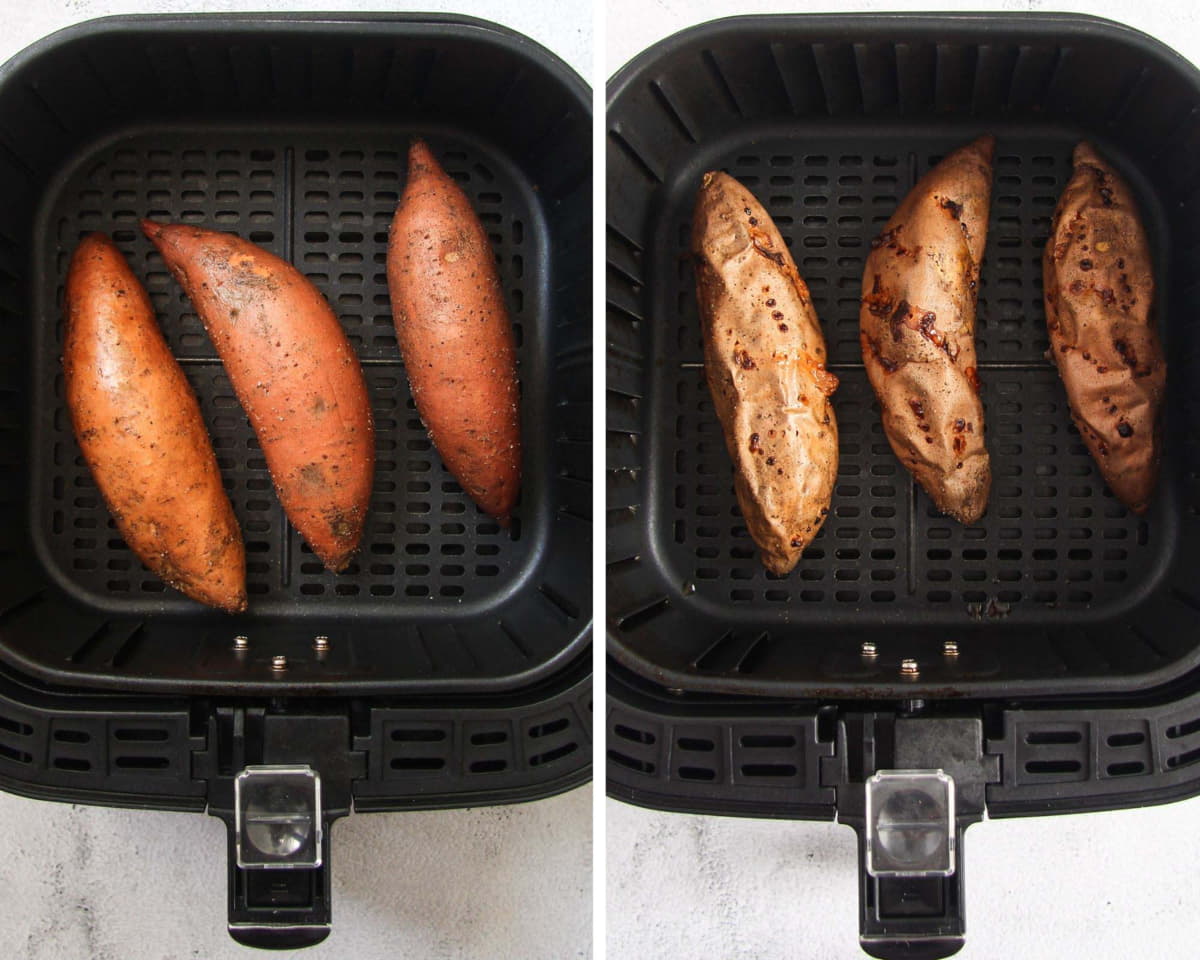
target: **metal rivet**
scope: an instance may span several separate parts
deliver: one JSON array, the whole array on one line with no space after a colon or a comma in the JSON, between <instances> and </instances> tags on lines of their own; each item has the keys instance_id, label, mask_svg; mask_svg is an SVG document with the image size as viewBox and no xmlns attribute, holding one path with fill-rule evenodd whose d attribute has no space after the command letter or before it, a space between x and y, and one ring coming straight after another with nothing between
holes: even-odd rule
<instances>
[{"instance_id":1,"label":"metal rivet","mask_svg":"<svg viewBox=\"0 0 1200 960\"><path fill-rule=\"evenodd\" d=\"M286 670L288 665L286 656L282 655L277 655L272 657L271 665L273 670L278 671Z\"/></svg>"},{"instance_id":2,"label":"metal rivet","mask_svg":"<svg viewBox=\"0 0 1200 960\"><path fill-rule=\"evenodd\" d=\"M321 635L323 636L316 636L313 641L314 649L318 651L325 651L329 649L329 637Z\"/></svg>"},{"instance_id":3,"label":"metal rivet","mask_svg":"<svg viewBox=\"0 0 1200 960\"><path fill-rule=\"evenodd\" d=\"M943 644L943 652L946 657L957 657L959 654L958 643L954 640L946 640Z\"/></svg>"},{"instance_id":4,"label":"metal rivet","mask_svg":"<svg viewBox=\"0 0 1200 960\"><path fill-rule=\"evenodd\" d=\"M878 653L876 643L868 641L861 644L861 653L863 657L872 658L877 657Z\"/></svg>"},{"instance_id":5,"label":"metal rivet","mask_svg":"<svg viewBox=\"0 0 1200 960\"><path fill-rule=\"evenodd\" d=\"M905 676L915 677L919 675L919 667L918 662L914 659L906 658L901 660L900 669L900 673Z\"/></svg>"},{"instance_id":6,"label":"metal rivet","mask_svg":"<svg viewBox=\"0 0 1200 960\"><path fill-rule=\"evenodd\" d=\"M242 635L234 636L233 644L235 649L240 650L244 650L248 648L249 642L248 637Z\"/></svg>"}]
</instances>

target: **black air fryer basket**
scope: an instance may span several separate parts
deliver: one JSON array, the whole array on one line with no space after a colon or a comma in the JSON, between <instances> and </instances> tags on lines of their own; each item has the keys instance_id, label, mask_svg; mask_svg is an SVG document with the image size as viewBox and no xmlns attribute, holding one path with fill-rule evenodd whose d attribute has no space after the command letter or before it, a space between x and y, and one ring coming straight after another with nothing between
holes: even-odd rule
<instances>
[{"instance_id":1,"label":"black air fryer basket","mask_svg":"<svg viewBox=\"0 0 1200 960\"><path fill-rule=\"evenodd\" d=\"M590 93L570 68L522 35L481 21L441 16L129 17L86 23L37 43L0 69L0 306L8 347L0 363L0 788L49 799L211 812L230 824L229 926L236 939L262 946L294 946L323 939L330 919L329 823L348 812L476 805L534 799L583 783L590 776L590 372L591 206ZM122 541L81 458L63 402L61 302L66 263L80 237L96 229L110 233L150 292L166 335L197 392L247 545L249 613L232 617L191 603L146 572ZM377 469L362 550L346 574L330 575L284 518L252 432L191 306L136 225L143 216L236 232L298 265L331 302L362 359L377 426ZM408 141L422 134L471 198L491 237L518 337L524 438L523 491L510 531L478 511L447 472L417 418L393 334L384 267L387 228L404 182Z\"/></svg>"},{"instance_id":2,"label":"black air fryer basket","mask_svg":"<svg viewBox=\"0 0 1200 960\"><path fill-rule=\"evenodd\" d=\"M745 17L707 24L659 42L609 82L607 158L609 791L623 800L664 809L746 816L842 820L861 837L861 944L877 957L945 956L960 948L963 935L963 830L987 811L993 817L1142 805L1187 796L1200 789L1200 450L1200 326L1200 72L1167 48L1134 30L1089 17L1022 14ZM795 571L779 578L764 570L735 503L731 468L703 375L700 332L688 246L692 203L703 171L722 167L747 185L772 213L811 291L841 386L834 398L840 429L840 469L829 518ZM948 151L987 131L998 136L992 211L979 300L978 345L994 480L987 516L970 528L941 516L891 453L860 358L857 323L862 269L871 241L917 178ZM1137 193L1152 243L1158 288L1157 315L1169 358L1166 458L1158 496L1144 520L1113 499L1071 422L1062 385L1048 360L1040 259L1075 144L1086 137L1117 165Z\"/></svg>"}]
</instances>

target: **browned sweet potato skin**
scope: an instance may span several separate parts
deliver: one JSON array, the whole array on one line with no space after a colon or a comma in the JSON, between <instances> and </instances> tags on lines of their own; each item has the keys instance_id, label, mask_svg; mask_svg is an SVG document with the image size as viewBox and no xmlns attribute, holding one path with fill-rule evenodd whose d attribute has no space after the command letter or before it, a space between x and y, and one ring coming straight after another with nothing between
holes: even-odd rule
<instances>
[{"instance_id":1,"label":"browned sweet potato skin","mask_svg":"<svg viewBox=\"0 0 1200 960\"><path fill-rule=\"evenodd\" d=\"M194 393L160 332L149 298L110 238L98 233L84 238L73 255L66 282L63 363L66 401L82 453L126 543L148 567L171 586L198 601L233 612L246 608L244 545Z\"/></svg>"},{"instance_id":2,"label":"browned sweet potato skin","mask_svg":"<svg viewBox=\"0 0 1200 960\"><path fill-rule=\"evenodd\" d=\"M359 545L372 484L374 465L373 423L362 369L339 322L317 289L291 265L249 242L229 234L178 225L162 225L144 220L141 226L193 303L225 366L232 385L256 433L281 502L290 520L330 571L342 571Z\"/></svg>"},{"instance_id":3,"label":"browned sweet potato skin","mask_svg":"<svg viewBox=\"0 0 1200 960\"><path fill-rule=\"evenodd\" d=\"M794 569L804 548L818 533L829 510L838 467L838 432L830 398L839 380L825 369L826 345L807 289L774 222L748 189L724 172L708 172L704 176L693 215L692 245L703 334L706 377L734 468L735 491L744 518L768 570L779 575Z\"/></svg>"},{"instance_id":4,"label":"browned sweet potato skin","mask_svg":"<svg viewBox=\"0 0 1200 960\"><path fill-rule=\"evenodd\" d=\"M1043 253L1044 295L1051 355L1064 382L1074 422L1114 495L1138 514L1146 512L1158 479L1162 445L1161 407L1165 390L1166 362L1153 318L1154 281L1149 246L1133 195L1125 181L1086 143L1080 143L1074 151L1074 171L1056 207L1052 233Z\"/></svg>"},{"instance_id":5,"label":"browned sweet potato skin","mask_svg":"<svg viewBox=\"0 0 1200 960\"><path fill-rule=\"evenodd\" d=\"M407 182L391 224L387 258L388 283L398 341L418 413L447 468L481 509L507 525L519 492L521 465L519 397L514 336L489 240L466 195L443 170L425 143L418 140L410 148Z\"/></svg>"},{"instance_id":6,"label":"browned sweet potato skin","mask_svg":"<svg viewBox=\"0 0 1200 960\"><path fill-rule=\"evenodd\" d=\"M860 326L864 363L881 409L883 427L894 452L932 498L938 509L963 523L974 523L985 513L991 480L989 459L984 440L984 412L980 397L974 334L978 279L988 225L994 138L987 135L949 154L910 190L873 244L864 271Z\"/></svg>"}]
</instances>

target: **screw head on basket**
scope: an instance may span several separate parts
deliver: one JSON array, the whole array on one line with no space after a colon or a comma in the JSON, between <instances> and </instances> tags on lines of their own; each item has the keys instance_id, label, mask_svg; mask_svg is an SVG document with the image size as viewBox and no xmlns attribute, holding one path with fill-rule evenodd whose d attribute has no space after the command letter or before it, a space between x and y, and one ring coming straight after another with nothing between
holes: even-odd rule
<instances>
[{"instance_id":1,"label":"screw head on basket","mask_svg":"<svg viewBox=\"0 0 1200 960\"><path fill-rule=\"evenodd\" d=\"M876 644L870 641L866 641L861 644L861 655L866 658L874 658L878 656L878 652Z\"/></svg>"},{"instance_id":2,"label":"screw head on basket","mask_svg":"<svg viewBox=\"0 0 1200 960\"><path fill-rule=\"evenodd\" d=\"M910 658L905 658L901 660L900 669L900 673L907 677L915 677L919 675L919 666L917 660Z\"/></svg>"},{"instance_id":3,"label":"screw head on basket","mask_svg":"<svg viewBox=\"0 0 1200 960\"><path fill-rule=\"evenodd\" d=\"M313 645L314 649L320 652L327 651L330 644L329 637L323 635L321 636L316 636L313 641Z\"/></svg>"},{"instance_id":4,"label":"screw head on basket","mask_svg":"<svg viewBox=\"0 0 1200 960\"><path fill-rule=\"evenodd\" d=\"M236 650L244 650L248 648L249 644L248 636L243 635L238 635L233 638L233 645Z\"/></svg>"},{"instance_id":5,"label":"screw head on basket","mask_svg":"<svg viewBox=\"0 0 1200 960\"><path fill-rule=\"evenodd\" d=\"M959 653L958 641L954 640L946 640L943 644L943 654L948 657L957 657Z\"/></svg>"},{"instance_id":6,"label":"screw head on basket","mask_svg":"<svg viewBox=\"0 0 1200 960\"><path fill-rule=\"evenodd\" d=\"M286 670L288 665L286 656L282 655L276 655L272 657L271 666L273 671L281 671Z\"/></svg>"}]
</instances>

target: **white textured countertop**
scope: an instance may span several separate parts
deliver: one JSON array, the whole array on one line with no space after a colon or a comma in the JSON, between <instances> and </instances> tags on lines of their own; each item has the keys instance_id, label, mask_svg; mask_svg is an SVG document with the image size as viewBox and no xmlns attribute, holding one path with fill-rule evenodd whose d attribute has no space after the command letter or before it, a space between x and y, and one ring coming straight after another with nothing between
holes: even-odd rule
<instances>
[{"instance_id":1,"label":"white textured countertop","mask_svg":"<svg viewBox=\"0 0 1200 960\"><path fill-rule=\"evenodd\" d=\"M332 830L333 932L323 945L303 952L305 960L326 958L452 960L564 960L591 956L591 787L538 803L461 811L358 815L337 823ZM199 815L117 810L33 801L0 793L0 958L7 960L167 960L266 957L232 942L226 934L225 828L218 820ZM0 0L0 62L51 31L75 22L115 13L377 10L399 8L393 1L179 2L161 0ZM529 35L558 54L590 81L592 68L590 7L584 0L532 0L488 2L421 0L414 9L464 13L497 21Z\"/></svg>"},{"instance_id":2,"label":"white textured countertop","mask_svg":"<svg viewBox=\"0 0 1200 960\"><path fill-rule=\"evenodd\" d=\"M607 800L608 960L828 960L864 957L857 945L858 925L856 840L850 828L833 824L719 818L650 812ZM1166 806L1130 811L984 822L969 829L965 840L967 939L961 960L1042 960L1083 957L1089 960L1146 960L1196 956L1200 935L1200 828L1200 798ZM689 25L732 13L967 10L1030 10L1087 12L1128 23L1162 39L1200 64L1200 13L1192 2L1156 2L996 0L985 4L936 0L836 3L688 0L610 0L605 70L609 76L636 52Z\"/></svg>"}]
</instances>

